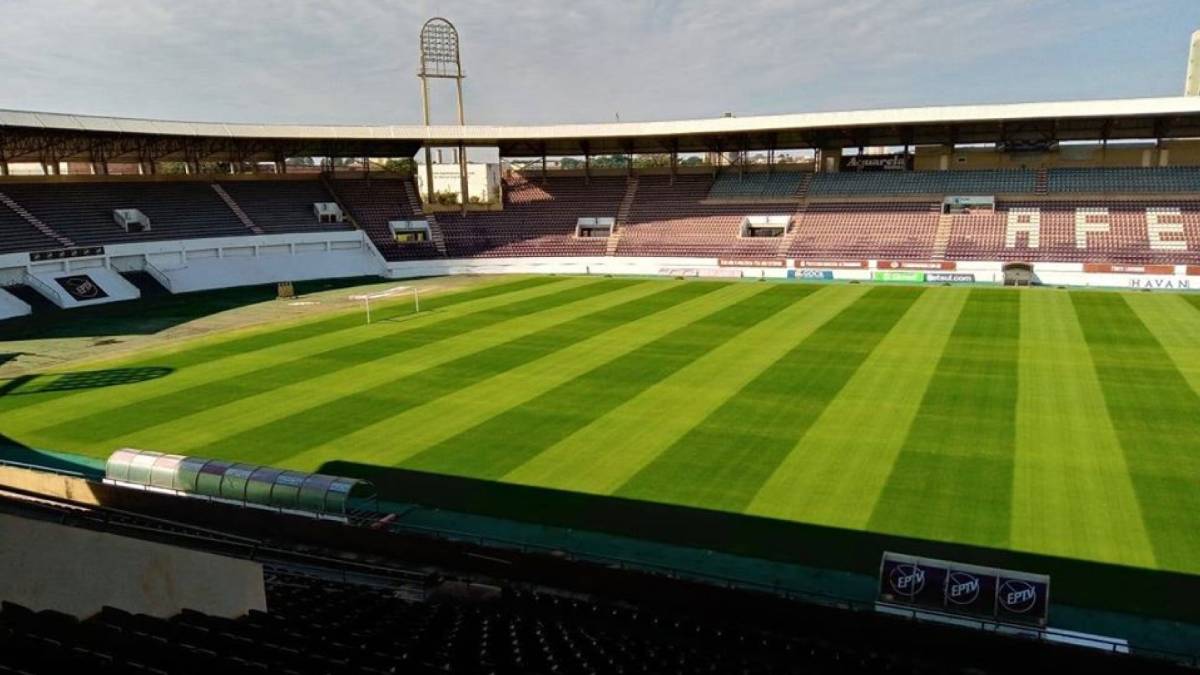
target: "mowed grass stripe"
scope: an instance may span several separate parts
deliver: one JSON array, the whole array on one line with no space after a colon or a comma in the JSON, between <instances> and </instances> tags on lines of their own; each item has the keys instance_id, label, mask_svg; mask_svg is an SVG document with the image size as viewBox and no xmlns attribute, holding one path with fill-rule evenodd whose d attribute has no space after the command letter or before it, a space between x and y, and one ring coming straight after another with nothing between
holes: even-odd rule
<instances>
[{"instance_id":1,"label":"mowed grass stripe","mask_svg":"<svg viewBox=\"0 0 1200 675\"><path fill-rule=\"evenodd\" d=\"M991 546L1007 546L1009 539L1015 439L1015 412L1018 384L1019 294L1013 290L973 289L959 317L883 490L875 504L868 525L873 530L910 536Z\"/></svg>"},{"instance_id":2,"label":"mowed grass stripe","mask_svg":"<svg viewBox=\"0 0 1200 675\"><path fill-rule=\"evenodd\" d=\"M456 335L555 307L582 301L601 293L612 292L641 282L633 280L581 281L568 284L554 293L504 305L407 331L390 331L364 342L354 342L317 354L262 368L232 377L175 390L161 396L70 420L58 420L50 426L37 430L37 434L52 437L65 434L83 443L101 443L165 421L174 419L212 407L274 390L301 381L341 371L356 365L391 358L400 353Z\"/></svg>"},{"instance_id":3,"label":"mowed grass stripe","mask_svg":"<svg viewBox=\"0 0 1200 675\"><path fill-rule=\"evenodd\" d=\"M235 331L233 337L228 333L187 341L181 346L164 349L152 349L135 357L107 360L99 364L72 368L67 372L118 368L168 367L179 370L221 359L226 356L271 349L308 338L359 327L363 324L363 316L356 312L280 327L276 325L258 326ZM39 403L56 400L66 396L81 396L95 391L61 387L63 373L54 372L35 376L7 396L0 398L0 414ZM490 284L464 291L435 295L424 301L424 310L435 310L555 283L561 279L550 277L530 277ZM375 318L382 321L409 315L413 309L408 301L398 301L380 304Z\"/></svg>"},{"instance_id":4,"label":"mowed grass stripe","mask_svg":"<svg viewBox=\"0 0 1200 675\"><path fill-rule=\"evenodd\" d=\"M482 352L575 319L582 314L628 303L662 291L664 286L647 281L588 298L585 306L570 303L518 316L489 326L418 346L404 352L401 357L372 361L217 406L211 407L183 418L170 420L156 426L139 430L130 436L117 439L119 443L141 447L172 447L182 452L202 447L305 411L319 411L327 403ZM395 448L395 437L385 436L375 440ZM340 437L336 441L340 448L347 447Z\"/></svg>"},{"instance_id":5,"label":"mowed grass stripe","mask_svg":"<svg viewBox=\"0 0 1200 675\"><path fill-rule=\"evenodd\" d=\"M1010 544L1017 549L1125 564L1154 567L1154 559L1121 447L1106 410L1105 399L1070 298L1066 292L1039 291L1022 293L1019 381L1016 421L1016 446Z\"/></svg>"},{"instance_id":6,"label":"mowed grass stripe","mask_svg":"<svg viewBox=\"0 0 1200 675\"><path fill-rule=\"evenodd\" d=\"M777 360L773 365L734 394L729 400L615 491L618 496L741 512L833 398L880 341L924 290L911 287L875 287Z\"/></svg>"},{"instance_id":7,"label":"mowed grass stripe","mask_svg":"<svg viewBox=\"0 0 1200 675\"><path fill-rule=\"evenodd\" d=\"M858 529L865 527L870 518L874 502L883 489L960 312L970 292L964 288L946 288L923 293L871 353L754 497L746 512L763 516Z\"/></svg>"},{"instance_id":8,"label":"mowed grass stripe","mask_svg":"<svg viewBox=\"0 0 1200 675\"><path fill-rule=\"evenodd\" d=\"M1121 295L1079 292L1072 295L1073 304L1096 367L1109 415L1122 447L1158 567L1193 573L1200 571L1200 538L1195 535L1200 519L1200 415L1200 397L1193 391L1150 330L1144 325Z\"/></svg>"},{"instance_id":9,"label":"mowed grass stripe","mask_svg":"<svg viewBox=\"0 0 1200 675\"><path fill-rule=\"evenodd\" d=\"M473 427L507 410L524 404L551 389L576 378L602 364L624 356L631 351L660 338L681 326L726 307L762 290L758 285L712 282L688 282L720 285L718 290L667 307L656 313L615 325L611 329L529 363L410 409L283 461L280 465L295 468L313 468L337 453L338 448L353 447L355 462L394 464Z\"/></svg>"},{"instance_id":10,"label":"mowed grass stripe","mask_svg":"<svg viewBox=\"0 0 1200 675\"><path fill-rule=\"evenodd\" d=\"M226 438L198 449L195 454L239 459L245 458L269 464L342 437L403 411L547 355L611 328L615 324L634 320L695 296L715 291L717 286L705 283L665 284L641 283L660 289L657 293L595 311L588 311L586 303L581 303L578 317L505 343L393 381L358 392ZM350 459L353 448L341 447L328 459Z\"/></svg>"},{"instance_id":11,"label":"mowed grass stripe","mask_svg":"<svg viewBox=\"0 0 1200 675\"><path fill-rule=\"evenodd\" d=\"M418 329L434 323L520 301L544 296L588 281L581 279L516 289L506 293L494 293L482 298L466 299L446 295L443 302L433 302L420 313L374 322L370 327L360 323L356 329L345 329L298 339L266 349L233 354L181 368L164 377L122 386L118 397L107 387L84 389L70 399L70 418L76 419L213 382L238 377L253 377L255 372L274 366L312 357L336 349L346 349L357 343L368 342L389 334ZM0 418L10 430L27 431L44 427L48 409L60 416L63 405L56 396L48 399L34 400L32 405L0 413ZM127 368L124 364L116 363L109 366ZM78 377L70 374L67 379Z\"/></svg>"},{"instance_id":12,"label":"mowed grass stripe","mask_svg":"<svg viewBox=\"0 0 1200 675\"><path fill-rule=\"evenodd\" d=\"M1145 326L1155 337L1170 357L1175 366L1188 382L1194 392L1200 393L1200 340L1196 340L1200 333L1200 296L1171 294L1143 294L1124 295L1128 304Z\"/></svg>"},{"instance_id":13,"label":"mowed grass stripe","mask_svg":"<svg viewBox=\"0 0 1200 675\"><path fill-rule=\"evenodd\" d=\"M685 325L660 338L546 393L518 408L510 410L418 454L399 464L410 469L466 475L481 478L499 478L537 454L668 376L810 293L811 289L800 286L773 285L743 301Z\"/></svg>"},{"instance_id":14,"label":"mowed grass stripe","mask_svg":"<svg viewBox=\"0 0 1200 675\"><path fill-rule=\"evenodd\" d=\"M866 286L827 286L801 297L797 301L715 349L548 448L502 477L505 481L608 495L728 400L730 396L868 290Z\"/></svg>"}]
</instances>

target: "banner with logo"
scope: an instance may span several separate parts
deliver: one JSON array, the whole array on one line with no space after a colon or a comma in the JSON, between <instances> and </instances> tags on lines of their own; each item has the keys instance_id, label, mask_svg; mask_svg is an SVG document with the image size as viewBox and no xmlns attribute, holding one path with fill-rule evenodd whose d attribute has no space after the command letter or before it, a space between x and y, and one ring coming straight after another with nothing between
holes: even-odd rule
<instances>
[{"instance_id":1,"label":"banner with logo","mask_svg":"<svg viewBox=\"0 0 1200 675\"><path fill-rule=\"evenodd\" d=\"M853 155L840 157L840 171L865 171L869 172L882 171L898 171L911 170L913 166L913 157L910 153L897 153L877 155Z\"/></svg>"},{"instance_id":2,"label":"banner with logo","mask_svg":"<svg viewBox=\"0 0 1200 675\"><path fill-rule=\"evenodd\" d=\"M781 268L786 266L786 260L777 258L771 259L764 259L760 258L754 259L738 259L718 258L718 266L723 267L753 267L776 268Z\"/></svg>"},{"instance_id":3,"label":"banner with logo","mask_svg":"<svg viewBox=\"0 0 1200 675\"><path fill-rule=\"evenodd\" d=\"M89 276L85 274L78 274L69 276L55 277L54 281L72 296L76 301L83 301L94 300L108 297L107 293Z\"/></svg>"},{"instance_id":4,"label":"banner with logo","mask_svg":"<svg viewBox=\"0 0 1200 675\"><path fill-rule=\"evenodd\" d=\"M926 281L930 283L974 283L976 280L974 273L962 273L958 272L952 273L934 272L926 273Z\"/></svg>"},{"instance_id":5,"label":"banner with logo","mask_svg":"<svg viewBox=\"0 0 1200 675\"><path fill-rule=\"evenodd\" d=\"M913 271L883 271L872 274L875 281L920 283L925 281L926 273Z\"/></svg>"},{"instance_id":6,"label":"banner with logo","mask_svg":"<svg viewBox=\"0 0 1200 675\"><path fill-rule=\"evenodd\" d=\"M794 278L797 276L802 279L819 280L834 280L834 273L830 270L806 269L800 269L798 270L789 270L789 277Z\"/></svg>"},{"instance_id":7,"label":"banner with logo","mask_svg":"<svg viewBox=\"0 0 1200 675\"><path fill-rule=\"evenodd\" d=\"M105 251L104 246L95 246L93 247L80 247L30 252L29 255L30 262L38 262L72 258L100 256L104 255Z\"/></svg>"},{"instance_id":8,"label":"banner with logo","mask_svg":"<svg viewBox=\"0 0 1200 675\"><path fill-rule=\"evenodd\" d=\"M921 609L959 613L1000 622L1045 625L1048 617L1049 580L1048 576L971 565L885 552L881 563L879 585L879 601Z\"/></svg>"}]
</instances>

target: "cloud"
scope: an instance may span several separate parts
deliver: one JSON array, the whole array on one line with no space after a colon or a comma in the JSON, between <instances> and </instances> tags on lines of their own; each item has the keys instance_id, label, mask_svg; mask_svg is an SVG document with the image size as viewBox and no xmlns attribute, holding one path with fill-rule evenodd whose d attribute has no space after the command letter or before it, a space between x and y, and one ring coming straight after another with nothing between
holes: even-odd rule
<instances>
[{"instance_id":1,"label":"cloud","mask_svg":"<svg viewBox=\"0 0 1200 675\"><path fill-rule=\"evenodd\" d=\"M164 118L239 121L376 123L420 121L416 35L425 18L441 14L455 22L462 35L469 123L571 122L706 117L732 111L741 114L964 102L1175 94L1181 80L1190 22L1178 20L1195 8L1185 0L1151 3L1129 0L993 0L648 0L644 2L526 0L519 3L468 1L189 0L0 0L0 107ZM438 86L433 100L437 121L452 121L451 87ZM1114 45L1141 45L1112 59Z\"/></svg>"}]
</instances>

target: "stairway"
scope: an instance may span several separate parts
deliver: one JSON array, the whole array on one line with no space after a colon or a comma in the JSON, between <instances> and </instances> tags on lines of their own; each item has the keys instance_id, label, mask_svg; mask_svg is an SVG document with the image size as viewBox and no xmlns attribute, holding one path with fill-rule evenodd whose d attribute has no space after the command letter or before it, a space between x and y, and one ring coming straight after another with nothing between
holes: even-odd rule
<instances>
[{"instance_id":1,"label":"stairway","mask_svg":"<svg viewBox=\"0 0 1200 675\"><path fill-rule=\"evenodd\" d=\"M806 200L814 174L812 173L806 173L803 178L796 191L794 196L802 200Z\"/></svg>"},{"instance_id":2,"label":"stairway","mask_svg":"<svg viewBox=\"0 0 1200 675\"><path fill-rule=\"evenodd\" d=\"M616 216L613 227L606 243L606 256L615 256L621 234L627 221L636 196L639 179L635 175L627 180L626 190Z\"/></svg>"},{"instance_id":3,"label":"stairway","mask_svg":"<svg viewBox=\"0 0 1200 675\"><path fill-rule=\"evenodd\" d=\"M424 213L421 200L412 177L404 179L405 194L408 198L415 217L419 219L424 218L428 223L432 242L441 256L447 256L447 249L444 235L433 213Z\"/></svg>"},{"instance_id":4,"label":"stairway","mask_svg":"<svg viewBox=\"0 0 1200 675\"><path fill-rule=\"evenodd\" d=\"M0 202L6 206L32 226L44 235L55 240L63 247L71 247L75 246L75 242L69 238L61 234L46 224L4 193L0 192Z\"/></svg>"},{"instance_id":5,"label":"stairway","mask_svg":"<svg viewBox=\"0 0 1200 675\"><path fill-rule=\"evenodd\" d=\"M265 231L253 221L219 183L211 183L212 188L222 200L231 210L242 224L255 234L264 235Z\"/></svg>"},{"instance_id":6,"label":"stairway","mask_svg":"<svg viewBox=\"0 0 1200 675\"><path fill-rule=\"evenodd\" d=\"M800 203L792 214L792 221L789 228L780 239L779 243L776 250L776 256L782 258L787 258L795 240L798 237L801 223L807 207L807 202L805 197ZM809 180L807 178L803 187L806 190Z\"/></svg>"},{"instance_id":7,"label":"stairway","mask_svg":"<svg viewBox=\"0 0 1200 675\"><path fill-rule=\"evenodd\" d=\"M1044 195L1048 194L1048 171L1045 167L1037 169L1035 176L1035 182L1034 193L1038 195Z\"/></svg>"},{"instance_id":8,"label":"stairway","mask_svg":"<svg viewBox=\"0 0 1200 675\"><path fill-rule=\"evenodd\" d=\"M931 259L940 261L945 259L945 255L948 247L954 216L951 214L941 214L938 219L937 228L935 232Z\"/></svg>"}]
</instances>

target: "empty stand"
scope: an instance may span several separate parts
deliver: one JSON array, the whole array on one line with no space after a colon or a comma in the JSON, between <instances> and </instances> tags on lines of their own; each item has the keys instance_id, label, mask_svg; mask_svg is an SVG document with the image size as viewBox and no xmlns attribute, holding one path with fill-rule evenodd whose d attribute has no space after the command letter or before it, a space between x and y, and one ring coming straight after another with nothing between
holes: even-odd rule
<instances>
[{"instance_id":1,"label":"empty stand","mask_svg":"<svg viewBox=\"0 0 1200 675\"><path fill-rule=\"evenodd\" d=\"M448 254L453 257L548 256L603 256L606 252L606 238L576 238L575 232L578 219L590 217L616 217L626 190L626 178L592 178L590 183L581 177L554 177L544 182L528 180L521 176L515 175L503 178L503 211L438 214L438 221L445 237Z\"/></svg>"},{"instance_id":2,"label":"empty stand","mask_svg":"<svg viewBox=\"0 0 1200 675\"><path fill-rule=\"evenodd\" d=\"M1047 188L1050 193L1165 193L1200 192L1200 167L1112 167L1108 168L1061 168L1048 170Z\"/></svg>"},{"instance_id":3,"label":"empty stand","mask_svg":"<svg viewBox=\"0 0 1200 675\"><path fill-rule=\"evenodd\" d=\"M778 247L778 238L743 238L739 236L743 219L748 215L767 214L793 214L797 209L797 201L775 202L764 201L753 205L706 203L714 181L710 176L685 175L676 177L673 184L669 176L644 176L639 179L639 185L616 251L616 255L719 257L775 257Z\"/></svg>"},{"instance_id":4,"label":"empty stand","mask_svg":"<svg viewBox=\"0 0 1200 675\"><path fill-rule=\"evenodd\" d=\"M891 204L885 203L813 203L808 205L796 224L788 255L798 258L821 259L864 259L877 258L926 260L933 257L939 219L940 202Z\"/></svg>"},{"instance_id":5,"label":"empty stand","mask_svg":"<svg viewBox=\"0 0 1200 675\"><path fill-rule=\"evenodd\" d=\"M246 228L206 182L97 182L56 184L40 183L16 183L5 186L5 193L39 219L79 245L101 245L121 242L220 236L237 236L249 234ZM151 219L151 230L147 232L127 232L113 220L113 209L137 208Z\"/></svg>"},{"instance_id":6,"label":"empty stand","mask_svg":"<svg viewBox=\"0 0 1200 675\"><path fill-rule=\"evenodd\" d=\"M319 180L287 181L228 181L219 184L245 213L253 223L269 234L323 230L354 229L350 222L320 224L313 211L313 204L335 201Z\"/></svg>"},{"instance_id":7,"label":"empty stand","mask_svg":"<svg viewBox=\"0 0 1200 675\"><path fill-rule=\"evenodd\" d=\"M387 260L424 259L438 257L439 253L433 242L397 243L388 222L399 220L411 220L419 218L419 206L415 206L410 200L405 180L394 178L366 179L338 179L329 181L332 190L357 223L370 237L380 252Z\"/></svg>"},{"instance_id":8,"label":"empty stand","mask_svg":"<svg viewBox=\"0 0 1200 675\"><path fill-rule=\"evenodd\" d=\"M62 248L65 243L32 224L15 209L11 207L16 204L7 195L0 195L0 253L9 253Z\"/></svg>"},{"instance_id":9,"label":"empty stand","mask_svg":"<svg viewBox=\"0 0 1200 675\"><path fill-rule=\"evenodd\" d=\"M792 171L783 171L767 173L753 172L739 172L732 170L727 170L720 173L709 192L709 197L713 199L775 198L784 199L796 196L809 173Z\"/></svg>"}]
</instances>

